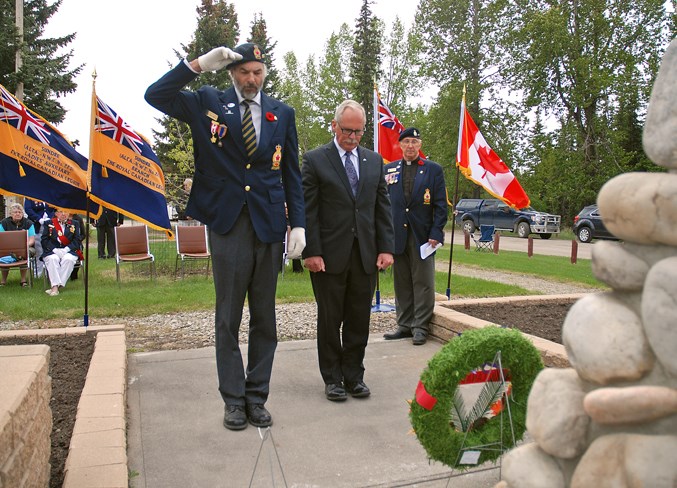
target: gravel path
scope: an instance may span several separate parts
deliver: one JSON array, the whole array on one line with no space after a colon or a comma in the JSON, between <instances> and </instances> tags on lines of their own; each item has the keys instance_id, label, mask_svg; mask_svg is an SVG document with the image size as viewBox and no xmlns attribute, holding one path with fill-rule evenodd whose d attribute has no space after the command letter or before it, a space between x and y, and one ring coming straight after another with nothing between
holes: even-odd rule
<instances>
[{"instance_id":1,"label":"gravel path","mask_svg":"<svg viewBox=\"0 0 677 488\"><path fill-rule=\"evenodd\" d=\"M104 325L124 323L126 327L128 348L133 351L144 351L197 348L212 346L214 342L214 312L210 310L167 314L157 314L145 317L105 318L90 318L90 325ZM511 284L518 283L523 287L541 294L583 293L595 290L587 287L548 281L516 273L508 273L456 265L452 268L454 274ZM280 341L307 339L314 339L316 326L316 307L314 302L281 304L277 306L278 337ZM0 322L0 330L8 330L65 327L76 327L82 324L82 319L64 320ZM392 330L396 327L395 312L378 312L371 315L370 329L371 333L381 333ZM247 342L249 314L245 307L240 335L240 342ZM383 304L394 305L394 299L382 299ZM444 267L445 272L448 268L448 264L440 262L440 267Z\"/></svg>"}]
</instances>

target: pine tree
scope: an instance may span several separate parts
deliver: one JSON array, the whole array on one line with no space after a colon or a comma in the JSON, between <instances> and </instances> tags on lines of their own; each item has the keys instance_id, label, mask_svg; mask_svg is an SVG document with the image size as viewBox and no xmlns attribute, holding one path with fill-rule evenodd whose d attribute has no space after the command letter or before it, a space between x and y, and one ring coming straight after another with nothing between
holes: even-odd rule
<instances>
[{"instance_id":1,"label":"pine tree","mask_svg":"<svg viewBox=\"0 0 677 488\"><path fill-rule=\"evenodd\" d=\"M0 0L0 83L10 91L15 92L19 83L23 83L23 103L52 123L58 123L64 120L66 111L57 99L61 96L74 92L77 87L74 78L81 71L82 65L71 69L69 65L73 54L72 50L61 52L75 39L75 34L54 38L42 38L45 27L52 16L56 14L61 4L61 0L50 4L45 0L35 0L25 3L23 12L24 18L23 43L20 42L15 24L15 0ZM21 48L22 67L16 73L16 51Z\"/></svg>"},{"instance_id":2,"label":"pine tree","mask_svg":"<svg viewBox=\"0 0 677 488\"><path fill-rule=\"evenodd\" d=\"M163 165L166 181L166 196L169 204L178 206L183 198L183 190L182 185L185 178L192 176L194 169L194 162L192 138L190 130L187 124L165 115L158 119L161 129L153 132L155 143L155 151ZM202 0L201 5L196 8L198 16L197 27L190 42L181 46L181 51L176 51L177 60L185 58L192 60L218 46L235 47L239 34L238 18L233 5L224 0ZM187 89L195 90L204 85L211 85L225 90L232 84L227 68L218 71L201 73L195 80L188 84Z\"/></svg>"},{"instance_id":3,"label":"pine tree","mask_svg":"<svg viewBox=\"0 0 677 488\"><path fill-rule=\"evenodd\" d=\"M264 88L266 94L283 100L280 93L280 78L274 62L275 56L274 51L278 41L273 42L267 35L267 22L263 19L262 12L254 15L254 20L252 21L250 35L248 41L257 44L266 55L267 75Z\"/></svg>"},{"instance_id":4,"label":"pine tree","mask_svg":"<svg viewBox=\"0 0 677 488\"><path fill-rule=\"evenodd\" d=\"M361 141L361 145L369 148L373 148L373 119L374 115L373 106L373 84L378 77L381 63L381 38L382 24L380 20L372 14L370 7L374 0L364 0L357 21L354 36L354 42L350 61L351 91L353 98L364 106L366 113L366 131Z\"/></svg>"}]
</instances>

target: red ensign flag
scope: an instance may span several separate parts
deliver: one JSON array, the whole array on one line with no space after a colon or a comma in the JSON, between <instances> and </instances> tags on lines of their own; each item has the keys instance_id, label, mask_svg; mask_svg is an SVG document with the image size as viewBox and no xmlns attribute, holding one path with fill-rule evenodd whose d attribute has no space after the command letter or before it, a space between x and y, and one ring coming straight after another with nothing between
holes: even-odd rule
<instances>
[{"instance_id":1,"label":"red ensign flag","mask_svg":"<svg viewBox=\"0 0 677 488\"><path fill-rule=\"evenodd\" d=\"M491 148L486 141L475 124L465 106L465 100L463 100L461 106L457 159L457 167L466 178L483 187L487 192L511 206L518 209L528 207L530 203L529 198L509 168Z\"/></svg>"}]
</instances>

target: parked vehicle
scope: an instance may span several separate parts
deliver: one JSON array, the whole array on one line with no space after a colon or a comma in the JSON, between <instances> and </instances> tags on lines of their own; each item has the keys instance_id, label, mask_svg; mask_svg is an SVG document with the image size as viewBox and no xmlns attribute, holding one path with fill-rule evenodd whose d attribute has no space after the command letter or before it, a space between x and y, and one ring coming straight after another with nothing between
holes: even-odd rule
<instances>
[{"instance_id":1,"label":"parked vehicle","mask_svg":"<svg viewBox=\"0 0 677 488\"><path fill-rule=\"evenodd\" d=\"M456 225L461 225L465 232L473 233L481 225L494 225L496 230L516 232L519 237L526 238L532 233L537 234L543 239L549 239L552 235L560 232L561 216L537 211L530 207L519 210L514 209L498 199L460 199L454 211Z\"/></svg>"},{"instance_id":2,"label":"parked vehicle","mask_svg":"<svg viewBox=\"0 0 677 488\"><path fill-rule=\"evenodd\" d=\"M597 205L590 205L583 208L574 218L574 223L572 229L580 242L585 243L591 242L594 239L619 239L612 235L608 230L604 224Z\"/></svg>"}]
</instances>

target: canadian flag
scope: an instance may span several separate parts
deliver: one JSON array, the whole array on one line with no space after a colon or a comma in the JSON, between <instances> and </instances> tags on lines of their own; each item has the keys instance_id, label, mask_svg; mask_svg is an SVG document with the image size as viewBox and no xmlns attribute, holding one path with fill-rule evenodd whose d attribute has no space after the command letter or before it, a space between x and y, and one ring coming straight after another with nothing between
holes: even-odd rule
<instances>
[{"instance_id":1,"label":"canadian flag","mask_svg":"<svg viewBox=\"0 0 677 488\"><path fill-rule=\"evenodd\" d=\"M456 164L461 173L468 179L481 186L489 193L512 207L519 209L530 206L530 200L518 181L509 168L492 149L481 134L466 108L464 99L461 104L457 160Z\"/></svg>"}]
</instances>

